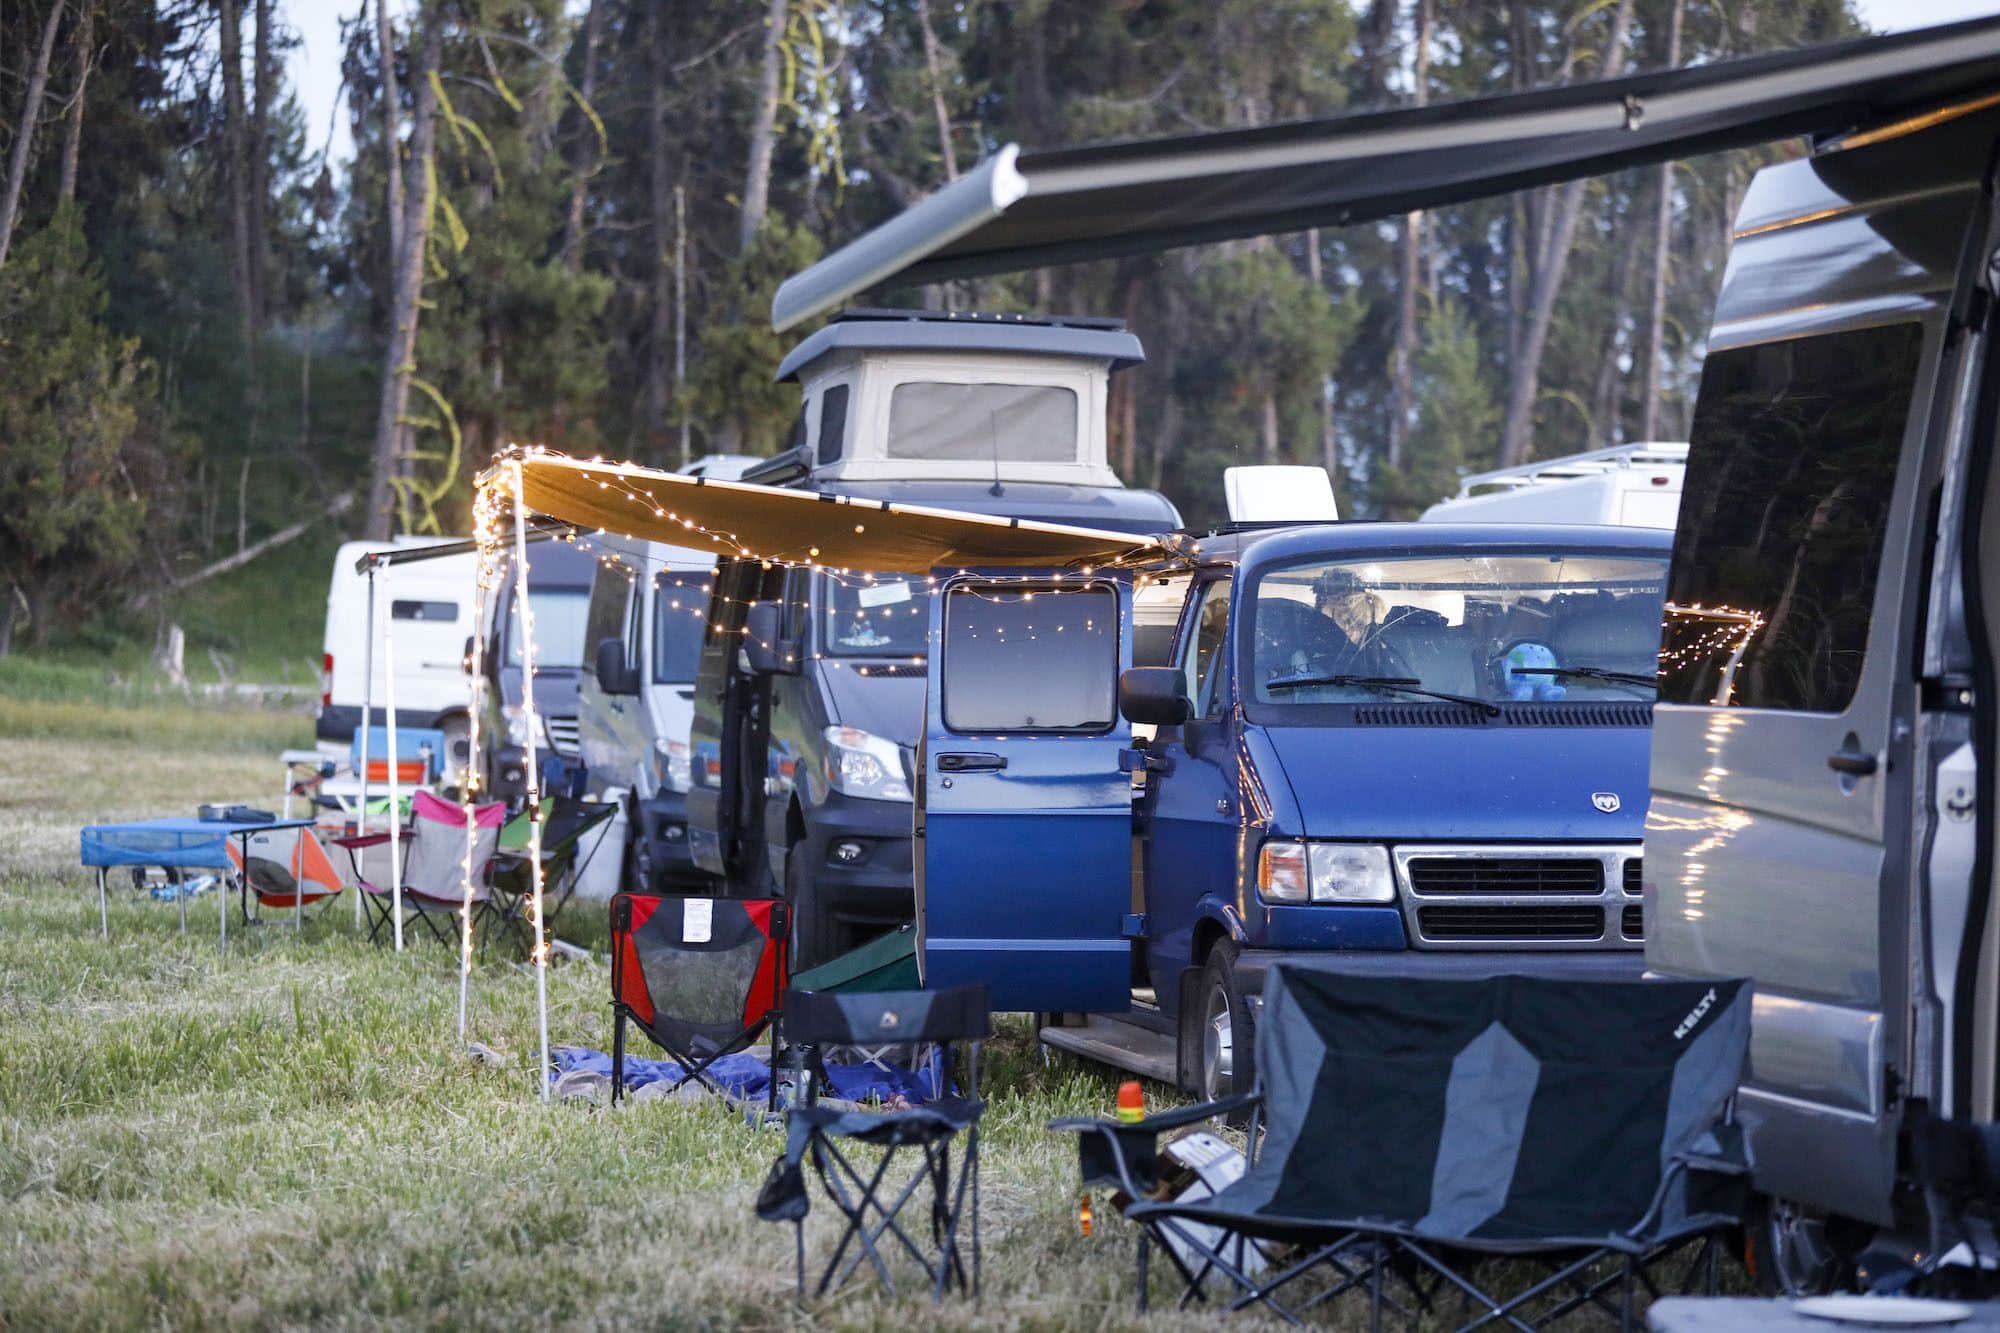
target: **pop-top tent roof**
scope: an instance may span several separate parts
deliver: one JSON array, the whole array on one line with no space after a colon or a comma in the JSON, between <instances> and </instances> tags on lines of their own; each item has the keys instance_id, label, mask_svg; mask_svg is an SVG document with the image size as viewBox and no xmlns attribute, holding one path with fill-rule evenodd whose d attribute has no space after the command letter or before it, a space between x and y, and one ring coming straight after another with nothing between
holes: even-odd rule
<instances>
[{"instance_id":1,"label":"pop-top tent roof","mask_svg":"<svg viewBox=\"0 0 2000 1333\"><path fill-rule=\"evenodd\" d=\"M530 452L519 457L524 503L530 511L575 525L729 555L864 571L924 574L938 568L1089 566L1130 559L1157 559L1168 554L1162 544L1133 534L689 476L623 464ZM510 461L497 474L503 484Z\"/></svg>"},{"instance_id":2,"label":"pop-top tent roof","mask_svg":"<svg viewBox=\"0 0 2000 1333\"><path fill-rule=\"evenodd\" d=\"M773 327L783 331L878 285L932 282L1321 226L1337 226L1801 134L1827 134L1882 126L1911 115L2000 92L2000 17L1824 46L1487 98L1237 130L1033 152L1009 144L958 181L783 283L773 301Z\"/></svg>"}]
</instances>

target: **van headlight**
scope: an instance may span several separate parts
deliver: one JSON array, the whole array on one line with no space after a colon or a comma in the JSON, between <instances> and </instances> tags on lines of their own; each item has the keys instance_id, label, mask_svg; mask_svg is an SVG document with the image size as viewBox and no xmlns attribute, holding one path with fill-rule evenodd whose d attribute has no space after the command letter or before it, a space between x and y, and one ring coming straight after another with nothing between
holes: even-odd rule
<instances>
[{"instance_id":1,"label":"van headlight","mask_svg":"<svg viewBox=\"0 0 2000 1333\"><path fill-rule=\"evenodd\" d=\"M530 732L528 718L525 710L521 705L507 704L502 707L505 734L509 743L514 746L525 747L529 744Z\"/></svg>"},{"instance_id":2,"label":"van headlight","mask_svg":"<svg viewBox=\"0 0 2000 1333\"><path fill-rule=\"evenodd\" d=\"M833 789L849 796L882 800L911 801L911 793L904 772L900 749L894 742L859 729L841 726L828 726L823 733L829 747L827 760L828 780Z\"/></svg>"},{"instance_id":3,"label":"van headlight","mask_svg":"<svg viewBox=\"0 0 2000 1333\"><path fill-rule=\"evenodd\" d=\"M656 756L655 767L660 784L670 791L684 793L691 788L691 752L687 742L662 737L655 739L654 745Z\"/></svg>"},{"instance_id":4,"label":"van headlight","mask_svg":"<svg viewBox=\"0 0 2000 1333\"><path fill-rule=\"evenodd\" d=\"M1269 903L1394 903L1396 895L1387 847L1377 844L1281 841L1271 841L1261 847L1258 868L1258 894Z\"/></svg>"}]
</instances>

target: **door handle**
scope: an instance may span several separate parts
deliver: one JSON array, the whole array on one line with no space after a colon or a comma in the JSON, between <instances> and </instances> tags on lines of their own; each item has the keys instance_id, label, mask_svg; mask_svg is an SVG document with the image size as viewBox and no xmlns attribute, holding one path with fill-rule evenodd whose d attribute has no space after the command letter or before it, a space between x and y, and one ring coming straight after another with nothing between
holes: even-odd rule
<instances>
[{"instance_id":1,"label":"door handle","mask_svg":"<svg viewBox=\"0 0 2000 1333\"><path fill-rule=\"evenodd\" d=\"M1007 759L1002 755L978 752L948 752L937 755L937 769L941 772L996 771L1007 768Z\"/></svg>"},{"instance_id":2,"label":"door handle","mask_svg":"<svg viewBox=\"0 0 2000 1333\"><path fill-rule=\"evenodd\" d=\"M1850 742L1828 756L1826 761L1829 768L1836 772L1847 776L1858 777L1873 775L1879 767L1878 758L1873 754L1859 749L1857 745Z\"/></svg>"}]
</instances>

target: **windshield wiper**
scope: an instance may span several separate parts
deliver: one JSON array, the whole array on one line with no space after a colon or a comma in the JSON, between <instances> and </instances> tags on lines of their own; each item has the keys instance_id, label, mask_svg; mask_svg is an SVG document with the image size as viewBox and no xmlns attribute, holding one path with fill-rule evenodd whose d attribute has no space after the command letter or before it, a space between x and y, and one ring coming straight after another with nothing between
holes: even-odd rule
<instances>
[{"instance_id":1,"label":"windshield wiper","mask_svg":"<svg viewBox=\"0 0 2000 1333\"><path fill-rule=\"evenodd\" d=\"M1500 715L1501 710L1488 700L1435 690L1422 686L1419 678L1340 673L1308 674L1275 677L1266 681L1265 686L1270 689L1310 686L1354 686L1424 696L1471 707L1490 717Z\"/></svg>"},{"instance_id":2,"label":"windshield wiper","mask_svg":"<svg viewBox=\"0 0 2000 1333\"><path fill-rule=\"evenodd\" d=\"M1657 691L1658 685L1657 677L1605 668L1588 666L1572 666L1568 667L1511 667L1507 669L1514 674L1543 675L1558 677L1574 677L1651 688Z\"/></svg>"}]
</instances>

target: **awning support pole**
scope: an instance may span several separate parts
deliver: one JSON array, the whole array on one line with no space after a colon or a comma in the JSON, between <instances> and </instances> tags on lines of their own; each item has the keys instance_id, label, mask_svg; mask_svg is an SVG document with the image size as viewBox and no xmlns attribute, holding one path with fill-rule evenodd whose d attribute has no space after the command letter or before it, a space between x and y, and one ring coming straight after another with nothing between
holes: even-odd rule
<instances>
[{"instance_id":1,"label":"awning support pole","mask_svg":"<svg viewBox=\"0 0 2000 1333\"><path fill-rule=\"evenodd\" d=\"M461 789L465 834L460 931L460 977L457 1038L462 1047L467 1039L469 986L474 956L473 921L474 868L473 861L478 834L475 818L483 769L480 731L484 702L484 655L490 567L493 546L489 512L492 501L487 488L480 485L475 496L475 538L479 544L475 568L474 633L469 663L471 686L468 723L468 753Z\"/></svg>"},{"instance_id":2,"label":"awning support pole","mask_svg":"<svg viewBox=\"0 0 2000 1333\"><path fill-rule=\"evenodd\" d=\"M371 726L374 642L376 627L375 607L376 567L371 559L367 572L366 625L364 657L364 694L362 708L358 768L356 774L358 789L353 833L358 836L367 834L367 780ZM358 933L364 925L363 893L358 886L354 898L354 926Z\"/></svg>"},{"instance_id":3,"label":"awning support pole","mask_svg":"<svg viewBox=\"0 0 2000 1333\"><path fill-rule=\"evenodd\" d=\"M400 806L400 751L395 687L396 671L393 634L393 604L382 623L385 667L385 703L387 738L387 761L389 833L394 950L399 954L404 948L401 877Z\"/></svg>"},{"instance_id":4,"label":"awning support pole","mask_svg":"<svg viewBox=\"0 0 2000 1333\"><path fill-rule=\"evenodd\" d=\"M547 1008L547 943L544 931L541 795L537 752L541 729L535 701L535 625L530 601L523 474L518 458L508 462L513 499L516 588L514 598L522 647L522 706L527 735L525 746L526 807L529 818L529 852L531 875L532 961L536 976L540 1057L536 1071L542 1102L550 1102L548 1013Z\"/></svg>"}]
</instances>

